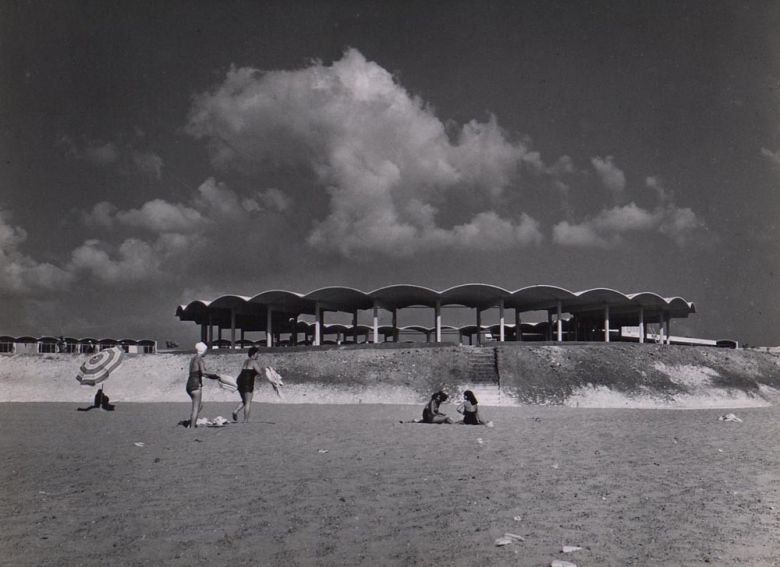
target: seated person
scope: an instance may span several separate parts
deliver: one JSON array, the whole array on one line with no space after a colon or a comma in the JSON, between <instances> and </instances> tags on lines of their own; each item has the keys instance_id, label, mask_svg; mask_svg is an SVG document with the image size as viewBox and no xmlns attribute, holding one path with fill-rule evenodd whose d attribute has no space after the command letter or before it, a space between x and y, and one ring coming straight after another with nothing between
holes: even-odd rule
<instances>
[{"instance_id":1,"label":"seated person","mask_svg":"<svg viewBox=\"0 0 780 567\"><path fill-rule=\"evenodd\" d=\"M457 410L464 415L463 423L469 425L483 425L492 426L492 422L487 422L483 421L479 414L477 398L471 390L466 390L463 394L464 400L463 404L459 405Z\"/></svg>"},{"instance_id":2,"label":"seated person","mask_svg":"<svg viewBox=\"0 0 780 567\"><path fill-rule=\"evenodd\" d=\"M423 410L422 423L442 424L444 423L449 424L453 423L452 419L446 416L443 412L439 411L440 404L446 401L449 397L444 391L438 391L432 395L431 399L426 405Z\"/></svg>"}]
</instances>

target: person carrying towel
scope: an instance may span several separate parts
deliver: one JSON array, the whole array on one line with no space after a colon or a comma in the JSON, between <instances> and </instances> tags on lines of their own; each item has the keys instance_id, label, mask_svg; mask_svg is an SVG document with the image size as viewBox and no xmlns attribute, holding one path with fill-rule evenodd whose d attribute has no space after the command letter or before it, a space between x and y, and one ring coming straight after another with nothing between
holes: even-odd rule
<instances>
[{"instance_id":1,"label":"person carrying towel","mask_svg":"<svg viewBox=\"0 0 780 567\"><path fill-rule=\"evenodd\" d=\"M186 426L190 428L196 428L198 416L202 408L202 380L203 376L210 378L218 378L217 375L208 373L206 369L204 358L207 352L208 348L204 342L199 342L195 344L196 354L191 360L189 367L189 374L186 386L187 394L191 397L192 403L191 418Z\"/></svg>"},{"instance_id":2,"label":"person carrying towel","mask_svg":"<svg viewBox=\"0 0 780 567\"><path fill-rule=\"evenodd\" d=\"M250 417L251 407L255 383L255 378L264 371L260 366L257 360L259 349L255 347L251 347L248 352L248 357L244 362L241 371L237 380L238 391L241 397L241 401L232 413L232 417L233 421L238 421L238 414L243 408L244 416L244 423L248 422Z\"/></svg>"}]
</instances>

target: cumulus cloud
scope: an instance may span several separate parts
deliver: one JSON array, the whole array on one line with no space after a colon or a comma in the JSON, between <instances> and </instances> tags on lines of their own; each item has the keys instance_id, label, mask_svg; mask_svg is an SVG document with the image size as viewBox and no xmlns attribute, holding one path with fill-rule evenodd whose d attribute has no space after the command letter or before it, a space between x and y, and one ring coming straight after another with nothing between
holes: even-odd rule
<instances>
[{"instance_id":1,"label":"cumulus cloud","mask_svg":"<svg viewBox=\"0 0 780 567\"><path fill-rule=\"evenodd\" d=\"M626 180L624 172L615 165L613 156L607 156L606 158L596 157L591 158L591 162L599 178L603 184L609 191L615 204L623 203L626 184Z\"/></svg>"},{"instance_id":2,"label":"cumulus cloud","mask_svg":"<svg viewBox=\"0 0 780 567\"><path fill-rule=\"evenodd\" d=\"M473 120L450 132L429 106L403 88L390 73L352 48L329 67L317 62L301 70L261 72L248 68L231 69L220 86L195 98L186 128L194 137L208 140L215 167L244 166L248 163L306 167L316 175L319 191L327 191L330 209L319 216L307 239L310 245L349 256L359 252L409 253L431 247L480 242L480 238L463 238L466 229L444 228L436 205L456 192L484 195L484 206L504 194L521 171L539 172L545 170L540 156L521 141L511 141L492 115L484 122ZM531 225L506 220L512 233L525 235ZM467 231L494 228L477 221ZM492 214L494 207L471 211L471 215ZM513 244L534 243L535 239L513 237ZM244 205L260 207L262 201L250 198ZM279 200L267 195L278 208Z\"/></svg>"},{"instance_id":3,"label":"cumulus cloud","mask_svg":"<svg viewBox=\"0 0 780 567\"><path fill-rule=\"evenodd\" d=\"M119 156L116 146L111 142L109 142L104 144L88 145L84 148L84 158L95 166L106 166L116 162Z\"/></svg>"},{"instance_id":4,"label":"cumulus cloud","mask_svg":"<svg viewBox=\"0 0 780 567\"><path fill-rule=\"evenodd\" d=\"M132 153L132 162L139 171L145 174L153 177L159 180L162 176L162 171L164 164L162 158L155 154L150 152L134 151Z\"/></svg>"},{"instance_id":5,"label":"cumulus cloud","mask_svg":"<svg viewBox=\"0 0 780 567\"><path fill-rule=\"evenodd\" d=\"M200 225L206 221L199 211L185 205L169 203L161 199L155 199L145 203L138 209L116 212L116 220L124 225L143 228L157 233L170 232L186 233L196 231Z\"/></svg>"},{"instance_id":6,"label":"cumulus cloud","mask_svg":"<svg viewBox=\"0 0 780 567\"><path fill-rule=\"evenodd\" d=\"M567 221L561 221L553 227L553 241L561 245L565 246L589 248L593 247L600 248L608 248L614 245L614 242L610 242L604 237L598 234L597 230L591 223L571 224Z\"/></svg>"},{"instance_id":7,"label":"cumulus cloud","mask_svg":"<svg viewBox=\"0 0 780 567\"><path fill-rule=\"evenodd\" d=\"M679 208L672 203L662 204L651 210L643 209L632 202L627 205L604 209L595 216L580 223L560 222L553 227L553 241L564 246L609 248L617 246L624 241L623 236L629 233L658 233L670 237L680 246L689 242L697 230L704 228L704 223L690 208Z\"/></svg>"},{"instance_id":8,"label":"cumulus cloud","mask_svg":"<svg viewBox=\"0 0 780 567\"><path fill-rule=\"evenodd\" d=\"M68 286L73 279L71 274L52 264L44 262L39 262L21 252L18 247L27 239L27 233L23 228L10 224L10 214L0 209L0 294L6 295L10 294L14 295L32 293L39 291L46 291Z\"/></svg>"},{"instance_id":9,"label":"cumulus cloud","mask_svg":"<svg viewBox=\"0 0 780 567\"><path fill-rule=\"evenodd\" d=\"M543 240L539 222L524 213L516 223L500 217L493 211L479 213L468 223L454 227L453 232L456 243L459 245L477 249L492 250L510 248L515 245L539 245Z\"/></svg>"},{"instance_id":10,"label":"cumulus cloud","mask_svg":"<svg viewBox=\"0 0 780 567\"><path fill-rule=\"evenodd\" d=\"M153 152L135 149L131 144L124 143L95 141L83 141L77 142L68 136L62 136L59 141L59 145L65 148L68 156L74 159L83 160L97 167L116 166L123 174L139 173L157 180L161 179L164 162L162 158Z\"/></svg>"},{"instance_id":11,"label":"cumulus cloud","mask_svg":"<svg viewBox=\"0 0 780 567\"><path fill-rule=\"evenodd\" d=\"M147 280L159 275L160 258L151 245L135 238L124 240L118 248L112 259L109 247L100 241L92 239L86 241L72 252L70 269L77 272L82 271L87 272L99 281L112 284L121 283L130 283L142 280Z\"/></svg>"},{"instance_id":12,"label":"cumulus cloud","mask_svg":"<svg viewBox=\"0 0 780 567\"><path fill-rule=\"evenodd\" d=\"M243 208L247 211L263 211L265 210L279 212L284 212L291 208L293 200L277 188L270 188L266 190L258 192L253 197L245 198L241 203Z\"/></svg>"},{"instance_id":13,"label":"cumulus cloud","mask_svg":"<svg viewBox=\"0 0 780 567\"><path fill-rule=\"evenodd\" d=\"M774 151L767 148L761 147L761 155L765 158L776 167L780 167L780 150Z\"/></svg>"},{"instance_id":14,"label":"cumulus cloud","mask_svg":"<svg viewBox=\"0 0 780 567\"><path fill-rule=\"evenodd\" d=\"M172 233L161 235L153 241L149 242L136 238L127 238L116 247L107 242L95 239L89 239L72 251L70 261L66 267L73 275L88 276L101 283L121 286L158 281L170 275L167 264L183 254L190 253L198 237Z\"/></svg>"},{"instance_id":15,"label":"cumulus cloud","mask_svg":"<svg viewBox=\"0 0 780 567\"><path fill-rule=\"evenodd\" d=\"M112 215L116 212L117 208L115 205L107 201L103 201L94 205L91 211L87 212L81 212L81 219L84 224L91 227L97 227L110 228L113 224L113 219Z\"/></svg>"}]
</instances>

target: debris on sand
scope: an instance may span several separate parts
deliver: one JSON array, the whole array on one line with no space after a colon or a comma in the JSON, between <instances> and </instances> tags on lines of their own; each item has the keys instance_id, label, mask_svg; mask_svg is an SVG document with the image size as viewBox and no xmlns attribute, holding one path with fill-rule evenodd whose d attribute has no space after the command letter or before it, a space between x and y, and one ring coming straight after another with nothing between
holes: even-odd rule
<instances>
[{"instance_id":1,"label":"debris on sand","mask_svg":"<svg viewBox=\"0 0 780 567\"><path fill-rule=\"evenodd\" d=\"M719 419L721 421L725 421L732 422L741 423L744 421L743 420L732 413L731 413L720 416Z\"/></svg>"},{"instance_id":2,"label":"debris on sand","mask_svg":"<svg viewBox=\"0 0 780 567\"><path fill-rule=\"evenodd\" d=\"M524 538L520 535L509 533L505 533L502 537L498 538L494 542L496 546L503 546L511 544L517 542L523 542Z\"/></svg>"},{"instance_id":3,"label":"debris on sand","mask_svg":"<svg viewBox=\"0 0 780 567\"><path fill-rule=\"evenodd\" d=\"M567 561L559 560L553 560L550 565L550 567L577 567L576 564Z\"/></svg>"},{"instance_id":4,"label":"debris on sand","mask_svg":"<svg viewBox=\"0 0 780 567\"><path fill-rule=\"evenodd\" d=\"M562 552L565 553L571 553L577 551L584 549L583 548L579 546L575 546L563 545L562 548Z\"/></svg>"}]
</instances>

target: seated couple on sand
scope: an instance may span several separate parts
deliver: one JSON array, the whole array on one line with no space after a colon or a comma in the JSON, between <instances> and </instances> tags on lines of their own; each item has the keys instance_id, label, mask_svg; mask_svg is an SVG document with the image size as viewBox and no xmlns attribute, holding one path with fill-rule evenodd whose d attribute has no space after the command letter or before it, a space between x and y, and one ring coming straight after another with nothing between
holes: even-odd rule
<instances>
[{"instance_id":1,"label":"seated couple on sand","mask_svg":"<svg viewBox=\"0 0 780 567\"><path fill-rule=\"evenodd\" d=\"M439 409L441 404L449 398L448 394L442 391L435 392L424 408L421 422L435 424L451 424L455 422ZM456 410L463 415L463 420L457 422L468 425L481 425L492 426L492 422L487 421L483 421L479 414L477 398L471 390L466 390L463 394L463 402L457 406Z\"/></svg>"}]
</instances>

